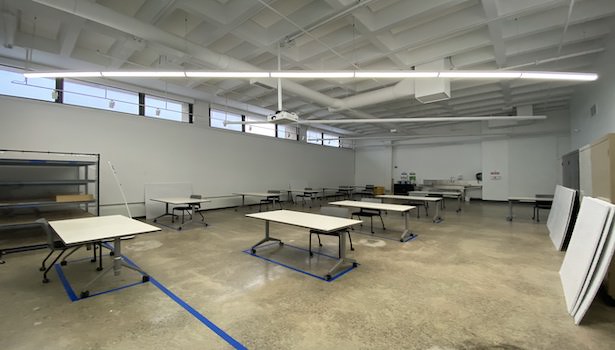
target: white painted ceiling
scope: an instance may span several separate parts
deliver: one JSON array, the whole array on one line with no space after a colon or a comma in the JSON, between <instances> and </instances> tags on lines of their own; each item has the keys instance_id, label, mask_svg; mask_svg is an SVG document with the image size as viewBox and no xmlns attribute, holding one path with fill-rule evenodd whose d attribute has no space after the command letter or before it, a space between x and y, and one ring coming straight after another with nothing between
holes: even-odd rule
<instances>
[{"instance_id":1,"label":"white painted ceiling","mask_svg":"<svg viewBox=\"0 0 615 350\"><path fill-rule=\"evenodd\" d=\"M5 45L0 50L0 58L5 62L36 64L59 69L110 69L247 70L251 69L276 70L279 49L283 70L332 70L407 70L424 63L444 59L454 69L495 69L515 67L519 70L592 71L593 64L604 51L607 38L611 33L615 7L615 0L372 0L96 0L3 0L2 5L2 39ZM333 111L329 108L353 96L363 97L396 84L396 80L319 80L284 81L284 109L295 112L305 119L315 119L506 115L514 114L516 105L533 105L535 115L566 109L578 83L519 80L500 81L451 80L451 99L444 101L424 104L416 100L411 92L406 96L345 110ZM235 105L256 106L274 111L278 108L275 82L254 82L238 79L169 79L164 86L169 91L208 101L226 101ZM348 134L361 135L378 134L393 127L409 133L417 124L342 124L335 126ZM15 36L11 38L8 17L15 15L16 20ZM32 58L26 59L26 49L32 49Z\"/></svg>"}]
</instances>

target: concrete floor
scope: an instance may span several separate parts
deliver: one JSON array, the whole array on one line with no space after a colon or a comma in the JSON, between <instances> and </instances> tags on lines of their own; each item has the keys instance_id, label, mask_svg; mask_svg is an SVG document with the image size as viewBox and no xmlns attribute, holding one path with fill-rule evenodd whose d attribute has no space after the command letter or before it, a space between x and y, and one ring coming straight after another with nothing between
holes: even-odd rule
<instances>
[{"instance_id":1,"label":"concrete floor","mask_svg":"<svg viewBox=\"0 0 615 350\"><path fill-rule=\"evenodd\" d=\"M264 226L261 221L244 217L245 212L230 209L205 212L210 227L193 226L182 231L165 230L124 241L124 253L170 291L242 344L252 349L615 349L615 310L596 300L581 326L575 326L566 309L558 272L564 253L555 251L544 224L531 222L531 208L519 208L512 223L506 221L507 207L502 204L472 202L458 215L450 203L442 223L432 224L430 218L410 219L418 238L406 243L353 233L355 251L348 254L359 261L359 267L329 283L241 252L262 238ZM0 348L5 349L228 349L229 344L150 282L73 302L68 297L55 271L50 272L50 284L42 284L38 267L45 251L6 255L7 264L0 265ZM307 247L308 230L272 224L271 234L294 246ZM94 270L88 260L69 264L62 269L76 292ZM124 269L121 276L108 278L97 284L101 290L137 281L136 273ZM403 227L403 220L397 213L385 216L386 233L377 228L376 233L397 237ZM307 252L296 250L296 265L301 268L323 268L308 264ZM336 242L332 237L323 237L323 251L336 255Z\"/></svg>"}]
</instances>

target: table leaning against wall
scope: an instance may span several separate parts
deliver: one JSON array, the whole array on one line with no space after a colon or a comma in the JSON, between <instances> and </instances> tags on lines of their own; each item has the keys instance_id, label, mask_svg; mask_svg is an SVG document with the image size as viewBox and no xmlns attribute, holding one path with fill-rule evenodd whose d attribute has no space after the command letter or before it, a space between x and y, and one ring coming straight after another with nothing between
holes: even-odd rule
<instances>
[{"instance_id":1,"label":"table leaning against wall","mask_svg":"<svg viewBox=\"0 0 615 350\"><path fill-rule=\"evenodd\" d=\"M324 275L325 279L330 280L333 273L336 270L344 263L349 263L357 267L357 261L346 257L346 234L345 229L357 224L363 223L359 220L356 220L309 213L286 210L276 210L267 212L248 214L245 216L265 221L265 237L257 243L251 247L251 253L255 254L258 247L264 243L271 241L275 241L282 245L284 244L280 239L271 237L270 234L270 222L286 224L305 228L326 233L339 231L341 236L339 242L339 250L340 254L337 263Z\"/></svg>"}]
</instances>

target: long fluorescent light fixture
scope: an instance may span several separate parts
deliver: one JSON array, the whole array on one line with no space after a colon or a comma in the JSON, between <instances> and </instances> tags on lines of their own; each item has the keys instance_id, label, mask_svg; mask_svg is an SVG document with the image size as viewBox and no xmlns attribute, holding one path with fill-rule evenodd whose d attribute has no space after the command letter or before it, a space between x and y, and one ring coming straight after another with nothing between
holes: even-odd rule
<instances>
[{"instance_id":1,"label":"long fluorescent light fixture","mask_svg":"<svg viewBox=\"0 0 615 350\"><path fill-rule=\"evenodd\" d=\"M487 121L494 120L542 120L548 117L544 115L540 115L536 116L487 116L465 117L429 117L407 118L383 118L361 119L341 119L307 120L300 120L295 123L297 124L341 124L364 123L410 123L433 122L449 122L447 121L460 122ZM266 121L225 121L223 125L238 124L270 124L274 122Z\"/></svg>"},{"instance_id":2,"label":"long fluorescent light fixture","mask_svg":"<svg viewBox=\"0 0 615 350\"><path fill-rule=\"evenodd\" d=\"M102 76L101 72L84 72L86 71L81 72L61 71L55 72L48 72L24 73L23 75L27 78L54 78L75 77L100 77Z\"/></svg>"},{"instance_id":3,"label":"long fluorescent light fixture","mask_svg":"<svg viewBox=\"0 0 615 350\"><path fill-rule=\"evenodd\" d=\"M191 77L214 78L269 78L269 72L233 72L211 71L186 71L185 73L186 77Z\"/></svg>"},{"instance_id":4,"label":"long fluorescent light fixture","mask_svg":"<svg viewBox=\"0 0 615 350\"><path fill-rule=\"evenodd\" d=\"M114 71L110 72L101 72L103 77L186 77L185 72L175 71Z\"/></svg>"},{"instance_id":5,"label":"long fluorescent light fixture","mask_svg":"<svg viewBox=\"0 0 615 350\"><path fill-rule=\"evenodd\" d=\"M323 79L332 78L355 78L355 71L329 71L331 72L324 71L320 72L314 71L276 71L274 72L270 72L270 77L273 78L325 78Z\"/></svg>"},{"instance_id":6,"label":"long fluorescent light fixture","mask_svg":"<svg viewBox=\"0 0 615 350\"><path fill-rule=\"evenodd\" d=\"M194 77L209 78L286 78L290 79L297 78L319 79L342 78L356 79L367 78L395 79L416 78L490 79L529 79L552 80L585 81L593 81L598 79L598 75L594 73L568 72L512 71L499 70L493 71L465 71L461 70L445 71L425 71L401 70L399 71L270 71L146 71L102 71L98 72L90 71L85 72L69 71L32 72L23 73L26 78L51 78L74 77L150 77L154 78L167 77L177 77L190 78Z\"/></svg>"}]
</instances>

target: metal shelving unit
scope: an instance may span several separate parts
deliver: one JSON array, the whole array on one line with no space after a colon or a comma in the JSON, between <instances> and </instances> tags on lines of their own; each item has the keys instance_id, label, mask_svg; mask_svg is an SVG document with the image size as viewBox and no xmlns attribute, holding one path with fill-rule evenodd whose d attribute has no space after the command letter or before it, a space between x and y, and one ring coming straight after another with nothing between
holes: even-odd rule
<instances>
[{"instance_id":1,"label":"metal shelving unit","mask_svg":"<svg viewBox=\"0 0 615 350\"><path fill-rule=\"evenodd\" d=\"M94 215L98 216L100 211L99 193L100 187L99 181L100 175L100 154L71 153L17 150L0 150L0 231L16 230L36 226L35 220L42 217L57 219ZM40 243L7 248L0 247L0 263L4 263L1 257L5 254L33 250L47 247L47 243ZM73 201L57 201L52 194L93 194L93 199Z\"/></svg>"}]
</instances>

